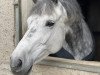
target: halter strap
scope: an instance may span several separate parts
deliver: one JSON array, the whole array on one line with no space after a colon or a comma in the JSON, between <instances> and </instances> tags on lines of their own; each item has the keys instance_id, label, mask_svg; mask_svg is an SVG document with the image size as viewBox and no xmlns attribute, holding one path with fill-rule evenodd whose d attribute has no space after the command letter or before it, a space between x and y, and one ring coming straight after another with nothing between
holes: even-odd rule
<instances>
[{"instance_id":1,"label":"halter strap","mask_svg":"<svg viewBox=\"0 0 100 75\"><path fill-rule=\"evenodd\" d=\"M50 56L55 57L68 59L74 59L73 55L71 55L68 51L63 48L61 48L61 50L54 54L50 54ZM89 55L82 59L83 60L90 61L94 59L95 54L94 49Z\"/></svg>"}]
</instances>

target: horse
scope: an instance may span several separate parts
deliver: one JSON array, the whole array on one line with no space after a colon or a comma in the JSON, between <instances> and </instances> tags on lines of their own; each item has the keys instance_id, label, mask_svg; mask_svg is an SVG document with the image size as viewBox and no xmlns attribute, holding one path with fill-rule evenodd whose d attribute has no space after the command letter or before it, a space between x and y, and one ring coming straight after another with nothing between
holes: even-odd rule
<instances>
[{"instance_id":1,"label":"horse","mask_svg":"<svg viewBox=\"0 0 100 75\"><path fill-rule=\"evenodd\" d=\"M39 62L51 54L55 54L58 52L59 52L58 55L60 58L59 53L62 57L64 53L60 53L59 51L62 49L64 50L62 51L67 51L68 55L66 53L65 58L70 55L69 54L76 60L85 60L85 58L89 55L93 54L93 50L94 44L93 40L92 35L87 25L81 12L81 9L77 1L75 0L33 0L34 4L34 5L31 11L30 10L30 15L27 20L28 28L25 34L11 55L10 62L10 66L13 73L19 75L27 75L29 71L33 65Z\"/></svg>"}]
</instances>

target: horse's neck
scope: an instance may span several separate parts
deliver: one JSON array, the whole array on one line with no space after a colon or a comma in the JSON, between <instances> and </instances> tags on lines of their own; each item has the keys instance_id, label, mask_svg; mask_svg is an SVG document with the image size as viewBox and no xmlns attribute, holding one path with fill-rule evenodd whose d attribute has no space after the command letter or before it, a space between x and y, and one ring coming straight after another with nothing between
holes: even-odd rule
<instances>
[{"instance_id":1,"label":"horse's neck","mask_svg":"<svg viewBox=\"0 0 100 75\"><path fill-rule=\"evenodd\" d=\"M85 22L84 21L83 19L81 22L76 22L71 26L72 32L67 34L66 35L66 44L65 42L63 46L64 48L64 49L71 53L74 57L76 59L82 60L80 59L82 59L91 53L93 48L93 43L91 34Z\"/></svg>"}]
</instances>

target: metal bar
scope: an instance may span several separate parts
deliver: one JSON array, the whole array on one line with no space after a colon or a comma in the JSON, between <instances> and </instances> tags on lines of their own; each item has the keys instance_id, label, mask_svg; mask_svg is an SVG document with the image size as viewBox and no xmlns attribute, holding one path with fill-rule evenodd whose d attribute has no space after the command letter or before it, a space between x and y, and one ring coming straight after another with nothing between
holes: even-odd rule
<instances>
[{"instance_id":1,"label":"metal bar","mask_svg":"<svg viewBox=\"0 0 100 75\"><path fill-rule=\"evenodd\" d=\"M18 0L14 0L13 4L16 5L18 5Z\"/></svg>"},{"instance_id":2,"label":"metal bar","mask_svg":"<svg viewBox=\"0 0 100 75\"><path fill-rule=\"evenodd\" d=\"M16 47L21 38L22 34L22 27L21 14L21 8L20 3L21 5L21 0L14 0L14 4L13 2L14 6L14 14L15 18L14 16L15 24L15 45Z\"/></svg>"}]
</instances>

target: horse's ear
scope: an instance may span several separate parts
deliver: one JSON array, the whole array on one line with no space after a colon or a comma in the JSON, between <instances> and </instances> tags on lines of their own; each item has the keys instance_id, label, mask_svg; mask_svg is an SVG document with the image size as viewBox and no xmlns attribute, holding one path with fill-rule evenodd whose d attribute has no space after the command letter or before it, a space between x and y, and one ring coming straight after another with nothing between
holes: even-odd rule
<instances>
[{"instance_id":1,"label":"horse's ear","mask_svg":"<svg viewBox=\"0 0 100 75\"><path fill-rule=\"evenodd\" d=\"M37 0L31 0L35 3L37 3Z\"/></svg>"},{"instance_id":2,"label":"horse's ear","mask_svg":"<svg viewBox=\"0 0 100 75\"><path fill-rule=\"evenodd\" d=\"M56 5L58 2L58 0L52 0Z\"/></svg>"}]
</instances>

